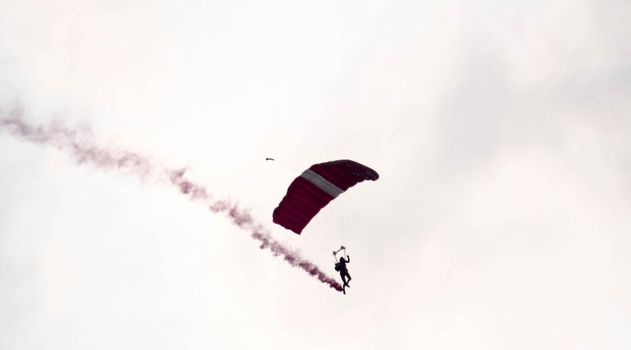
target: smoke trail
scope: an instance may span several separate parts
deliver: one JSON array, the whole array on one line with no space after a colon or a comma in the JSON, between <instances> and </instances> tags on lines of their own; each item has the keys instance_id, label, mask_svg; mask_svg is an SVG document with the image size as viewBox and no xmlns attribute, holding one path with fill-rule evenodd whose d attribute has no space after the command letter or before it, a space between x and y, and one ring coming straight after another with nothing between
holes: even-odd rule
<instances>
[{"instance_id":1,"label":"smoke trail","mask_svg":"<svg viewBox=\"0 0 631 350\"><path fill-rule=\"evenodd\" d=\"M17 137L35 143L53 146L68 152L80 164L91 164L98 168L109 170L120 170L138 176L143 179L150 178L164 181L176 187L180 193L186 196L191 200L203 204L214 213L220 213L225 215L237 226L250 233L252 238L260 242L260 249L269 249L274 256L280 256L288 263L303 270L323 283L338 291L342 291L342 286L333 278L328 276L314 264L301 256L297 251L289 249L272 237L269 230L257 223L247 210L241 208L234 202L226 200L215 200L206 187L190 180L185 175L185 169L173 169L158 163L143 155L128 151L100 147L93 143L87 130L70 129L57 121L46 126L34 126L24 120L22 110L16 108L0 119L0 127Z\"/></svg>"}]
</instances>

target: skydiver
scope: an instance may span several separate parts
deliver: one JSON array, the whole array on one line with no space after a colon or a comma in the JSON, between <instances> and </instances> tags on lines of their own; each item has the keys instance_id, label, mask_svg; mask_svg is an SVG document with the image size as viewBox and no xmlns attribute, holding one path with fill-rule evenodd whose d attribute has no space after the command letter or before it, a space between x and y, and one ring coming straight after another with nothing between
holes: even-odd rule
<instances>
[{"instance_id":1,"label":"skydiver","mask_svg":"<svg viewBox=\"0 0 631 350\"><path fill-rule=\"evenodd\" d=\"M345 289L346 287L350 287L348 283L351 279L351 277L346 266L347 263L350 263L350 258L347 254L346 258L348 259L344 259L344 257L341 257L338 263L335 264L335 269L339 271L340 273L341 278L343 282L343 292L345 295Z\"/></svg>"}]
</instances>

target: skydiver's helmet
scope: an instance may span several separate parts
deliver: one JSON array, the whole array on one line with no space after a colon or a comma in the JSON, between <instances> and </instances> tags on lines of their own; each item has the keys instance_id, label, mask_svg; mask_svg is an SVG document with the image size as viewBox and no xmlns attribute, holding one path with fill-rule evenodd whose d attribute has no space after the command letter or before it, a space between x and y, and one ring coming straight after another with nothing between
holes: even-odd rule
<instances>
[{"instance_id":1,"label":"skydiver's helmet","mask_svg":"<svg viewBox=\"0 0 631 350\"><path fill-rule=\"evenodd\" d=\"M346 262L345 261L343 257L342 256L340 259L340 263Z\"/></svg>"}]
</instances>

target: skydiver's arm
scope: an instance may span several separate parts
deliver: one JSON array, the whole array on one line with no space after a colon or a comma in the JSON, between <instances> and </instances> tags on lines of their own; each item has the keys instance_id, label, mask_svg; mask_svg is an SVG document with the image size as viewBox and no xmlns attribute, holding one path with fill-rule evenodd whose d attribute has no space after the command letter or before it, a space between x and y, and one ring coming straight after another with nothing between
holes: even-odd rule
<instances>
[{"instance_id":1,"label":"skydiver's arm","mask_svg":"<svg viewBox=\"0 0 631 350\"><path fill-rule=\"evenodd\" d=\"M347 259L345 259L346 261L346 263L350 263L350 258L347 254Z\"/></svg>"}]
</instances>

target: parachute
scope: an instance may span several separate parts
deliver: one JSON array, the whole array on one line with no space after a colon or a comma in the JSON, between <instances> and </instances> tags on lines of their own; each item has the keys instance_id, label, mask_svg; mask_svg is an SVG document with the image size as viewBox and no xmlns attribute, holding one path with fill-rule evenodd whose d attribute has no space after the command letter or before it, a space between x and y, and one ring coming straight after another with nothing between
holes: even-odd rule
<instances>
[{"instance_id":1,"label":"parachute","mask_svg":"<svg viewBox=\"0 0 631 350\"><path fill-rule=\"evenodd\" d=\"M367 180L376 181L379 177L378 173L370 168L351 160L337 160L313 165L292 181L286 194L273 213L273 222L287 229L299 234L318 212L332 200L345 191L360 182Z\"/></svg>"}]
</instances>

